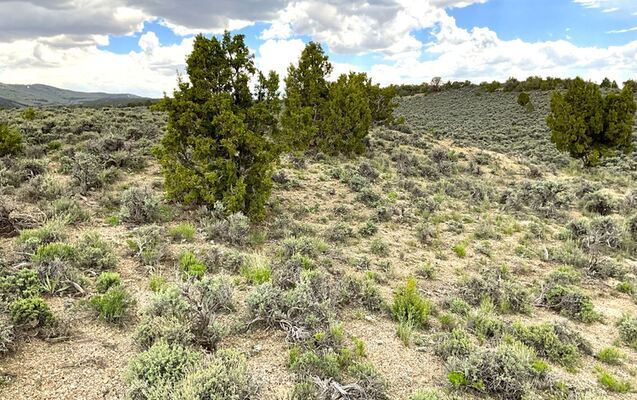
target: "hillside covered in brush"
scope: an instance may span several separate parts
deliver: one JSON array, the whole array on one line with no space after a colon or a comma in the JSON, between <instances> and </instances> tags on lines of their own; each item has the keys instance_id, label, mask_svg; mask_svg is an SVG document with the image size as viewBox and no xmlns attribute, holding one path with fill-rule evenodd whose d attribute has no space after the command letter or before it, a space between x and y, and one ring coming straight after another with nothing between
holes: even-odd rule
<instances>
[{"instance_id":1,"label":"hillside covered in brush","mask_svg":"<svg viewBox=\"0 0 637 400\"><path fill-rule=\"evenodd\" d=\"M228 393L223 399L373 399L634 399L637 351L637 153L608 158L592 169L555 150L546 123L551 91L529 91L531 108L518 105L518 94L471 87L400 98L396 112L405 122L372 129L361 155L342 157L319 152L283 154L277 163L262 222L252 222L240 212L227 214L221 205L194 208L165 198L164 181L154 150L166 130L167 114L145 108L42 108L26 118L23 110L0 110L0 119L17 128L24 139L22 154L0 157L0 397L18 399L200 399L207 393Z\"/></svg>"}]
</instances>

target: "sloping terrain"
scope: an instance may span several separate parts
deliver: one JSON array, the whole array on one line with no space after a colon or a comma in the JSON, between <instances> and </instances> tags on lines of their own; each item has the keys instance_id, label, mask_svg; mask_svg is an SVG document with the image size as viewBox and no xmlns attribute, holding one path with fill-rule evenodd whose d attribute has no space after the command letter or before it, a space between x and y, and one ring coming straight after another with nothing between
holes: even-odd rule
<instances>
[{"instance_id":1,"label":"sloping terrain","mask_svg":"<svg viewBox=\"0 0 637 400\"><path fill-rule=\"evenodd\" d=\"M46 85L38 84L27 85L9 84L4 84L0 83L0 108L51 106L69 105L103 106L133 103L137 103L148 100L139 96L128 94L90 93L80 92L62 89Z\"/></svg>"},{"instance_id":2,"label":"sloping terrain","mask_svg":"<svg viewBox=\"0 0 637 400\"><path fill-rule=\"evenodd\" d=\"M635 155L610 160L602 167L586 171L551 148L544 122L548 93L532 93L534 112L517 106L513 94L453 91L401 99L398 113L407 119L407 125L373 130L368 153L354 160L321 156L282 156L265 222L250 225L243 216L171 203L163 197L161 172L150 154L165 125L165 116L144 108L99 110L56 108L39 110L34 121L24 121L17 110L0 112L0 119L19 126L28 144L22 156L2 159L0 166L0 233L1 299L7 304L17 296L4 282L28 286L14 277L27 268L36 271L40 291L57 322L22 324L11 322L13 307L5 304L0 319L0 358L0 397L16 399L96 399L143 398L135 376L137 357L167 342L190 349L208 365L218 365L220 353L235 349L246 364L244 387L254 399L312 399L321 389L350 393L345 399L550 398L554 399L636 399L637 349L637 195ZM124 313L112 323L97 305L103 271L119 273L123 290L130 296ZM166 391L186 390L192 382L184 378Z\"/></svg>"}]
</instances>

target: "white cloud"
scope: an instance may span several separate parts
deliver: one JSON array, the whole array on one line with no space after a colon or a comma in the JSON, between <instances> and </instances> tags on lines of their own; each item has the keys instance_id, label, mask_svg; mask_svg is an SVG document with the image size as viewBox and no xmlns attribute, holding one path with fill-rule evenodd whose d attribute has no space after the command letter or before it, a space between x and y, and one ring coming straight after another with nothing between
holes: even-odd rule
<instances>
[{"instance_id":1,"label":"white cloud","mask_svg":"<svg viewBox=\"0 0 637 400\"><path fill-rule=\"evenodd\" d=\"M616 30L607 31L606 33L613 34L618 34L630 32L637 31L637 26L629 28Z\"/></svg>"},{"instance_id":2,"label":"white cloud","mask_svg":"<svg viewBox=\"0 0 637 400\"><path fill-rule=\"evenodd\" d=\"M32 0L28 1L0 0L0 15L12 15L4 19L0 28L0 83L45 83L77 90L124 92L156 96L175 87L177 70L183 70L186 56L191 51L192 39L187 39L176 45L164 46L154 32L146 32L137 40L140 50L124 54L116 54L99 48L107 43L109 35L125 35L140 31L144 21L158 20L179 35L187 35L201 31L218 32L224 29L238 29L260 21L271 22L271 26L260 34L262 41L255 50L257 67L263 71L276 70L283 78L289 64L296 61L304 46L301 35L326 44L330 51L341 54L369 55L365 60L376 60L376 65L357 65L343 62L335 63L333 77L351 70L366 70L377 81L384 83L419 82L428 81L434 76L455 80L503 80L511 76L523 79L530 75L579 76L598 80L606 75L619 81L637 76L637 42L608 48L578 47L565 40L528 43L521 40L501 40L495 31L485 28L461 29L447 12L449 8L463 7L488 0L222 0L206 2L195 0ZM581 6L603 10L628 10L635 0L572 0ZM424 29L432 29L431 41L425 42L414 33ZM635 27L607 32L622 33L636 31Z\"/></svg>"},{"instance_id":3,"label":"white cloud","mask_svg":"<svg viewBox=\"0 0 637 400\"><path fill-rule=\"evenodd\" d=\"M17 83L44 83L64 88L86 91L127 92L149 96L160 96L165 91L169 93L175 87L177 70L182 70L187 54L192 50L192 39L184 39L180 44L168 46L160 46L154 34L150 33L140 37L140 46L144 51L125 54L117 54L92 47L59 48L36 40L20 40L10 43L0 43L0 82Z\"/></svg>"},{"instance_id":4,"label":"white cloud","mask_svg":"<svg viewBox=\"0 0 637 400\"><path fill-rule=\"evenodd\" d=\"M478 81L505 80L510 76L522 79L532 75L568 77L581 76L587 79L599 81L607 76L620 81L628 79L637 75L637 40L622 46L612 46L608 48L578 47L564 40L531 43L518 40L501 40L496 33L486 28L474 28L470 31L457 27L453 18L447 17L442 23L436 35L436 40L428 46L428 52L439 55L435 60L419 61L412 59L402 60L390 65L377 65L372 67L370 74L376 80L386 84L398 81L416 83L429 81L433 76L442 76L446 80L468 80Z\"/></svg>"}]
</instances>

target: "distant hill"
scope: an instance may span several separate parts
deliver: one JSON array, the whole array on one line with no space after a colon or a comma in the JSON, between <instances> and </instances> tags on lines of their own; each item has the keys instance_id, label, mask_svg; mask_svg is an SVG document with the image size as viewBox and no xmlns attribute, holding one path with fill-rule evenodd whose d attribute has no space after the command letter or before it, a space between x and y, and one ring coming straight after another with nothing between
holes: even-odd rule
<instances>
[{"instance_id":1,"label":"distant hill","mask_svg":"<svg viewBox=\"0 0 637 400\"><path fill-rule=\"evenodd\" d=\"M115 106L152 102L153 99L138 96L130 94L113 94L97 92L93 93L89 93L73 91L40 84L24 85L0 83L0 108L9 108L35 106L88 106L93 107L114 105Z\"/></svg>"}]
</instances>

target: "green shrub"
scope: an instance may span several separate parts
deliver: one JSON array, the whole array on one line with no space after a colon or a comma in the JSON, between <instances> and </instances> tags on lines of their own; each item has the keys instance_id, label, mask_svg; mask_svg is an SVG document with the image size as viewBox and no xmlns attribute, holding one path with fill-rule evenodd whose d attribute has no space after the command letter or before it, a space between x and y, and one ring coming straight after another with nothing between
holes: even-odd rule
<instances>
[{"instance_id":1,"label":"green shrub","mask_svg":"<svg viewBox=\"0 0 637 400\"><path fill-rule=\"evenodd\" d=\"M63 221L69 224L74 224L88 220L89 217L86 211L84 211L77 200L65 198L61 198L53 201L47 211L47 217L51 219Z\"/></svg>"},{"instance_id":2,"label":"green shrub","mask_svg":"<svg viewBox=\"0 0 637 400\"><path fill-rule=\"evenodd\" d=\"M195 343L195 336L188 324L183 322L179 317L168 315L170 316L156 316L143 319L136 329L134 339L138 346L145 350L149 348L155 343L163 341L172 346L188 346Z\"/></svg>"},{"instance_id":3,"label":"green shrub","mask_svg":"<svg viewBox=\"0 0 637 400\"><path fill-rule=\"evenodd\" d=\"M11 155L15 155L22 150L22 135L15 129L11 127L5 123L0 123L0 157Z\"/></svg>"},{"instance_id":4,"label":"green shrub","mask_svg":"<svg viewBox=\"0 0 637 400\"><path fill-rule=\"evenodd\" d=\"M161 165L168 197L189 203L212 204L220 200L229 213L243 212L252 218L264 218L264 208L272 187L271 175L277 154L272 144L267 138L277 134L278 126L277 115L280 109L278 91L279 77L273 72L266 76L257 72L242 35L232 36L227 31L221 40L216 37L209 38L199 35L195 37L193 50L186 62L190 84L180 85L171 98L165 97L159 106L168 113L168 126L167 131L155 153ZM258 81L256 93L251 93L250 84L252 78ZM229 69L235 70L238 74L226 74Z\"/></svg>"},{"instance_id":5,"label":"green shrub","mask_svg":"<svg viewBox=\"0 0 637 400\"><path fill-rule=\"evenodd\" d=\"M339 222L327 228L324 235L327 240L332 242L343 243L354 235L352 229L347 223Z\"/></svg>"},{"instance_id":6,"label":"green shrub","mask_svg":"<svg viewBox=\"0 0 637 400\"><path fill-rule=\"evenodd\" d=\"M98 293L105 293L112 287L121 285L121 278L119 273L113 272L103 272L98 276L96 284L96 288Z\"/></svg>"},{"instance_id":7,"label":"green shrub","mask_svg":"<svg viewBox=\"0 0 637 400\"><path fill-rule=\"evenodd\" d=\"M75 262L76 258L76 252L74 247L68 244L60 242L53 243L49 243L38 247L32 258L32 262L35 264L43 264L56 261Z\"/></svg>"},{"instance_id":8,"label":"green shrub","mask_svg":"<svg viewBox=\"0 0 637 400\"><path fill-rule=\"evenodd\" d=\"M258 390L258 386L249 374L244 356L233 350L220 350L203 366L189 372L179 384L177 397L181 399L233 400L238 399L246 400L254 399Z\"/></svg>"},{"instance_id":9,"label":"green shrub","mask_svg":"<svg viewBox=\"0 0 637 400\"><path fill-rule=\"evenodd\" d=\"M624 315L619 321L617 325L618 327L620 339L626 344L632 347L637 349L637 318L628 315Z\"/></svg>"},{"instance_id":10,"label":"green shrub","mask_svg":"<svg viewBox=\"0 0 637 400\"><path fill-rule=\"evenodd\" d=\"M25 252L35 252L37 248L43 245L51 243L65 240L67 236L63 231L62 224L58 220L53 220L39 228L22 230L18 238L18 241Z\"/></svg>"},{"instance_id":11,"label":"green shrub","mask_svg":"<svg viewBox=\"0 0 637 400\"><path fill-rule=\"evenodd\" d=\"M623 380L619 379L613 375L609 372L598 366L596 366L595 369L598 375L598 381L603 388L610 392L619 393L625 393L632 392L632 386L629 380Z\"/></svg>"},{"instance_id":12,"label":"green shrub","mask_svg":"<svg viewBox=\"0 0 637 400\"><path fill-rule=\"evenodd\" d=\"M133 357L129 363L125 376L125 380L128 387L128 395L131 400L160 400L168 398L175 392L181 380L185 377L189 370L200 364L201 354L185 347L177 346L172 346L164 342L158 342L147 350Z\"/></svg>"},{"instance_id":13,"label":"green shrub","mask_svg":"<svg viewBox=\"0 0 637 400\"><path fill-rule=\"evenodd\" d=\"M436 269L435 268L430 262L426 262L419 267L416 273L426 279L430 280L434 278L436 273Z\"/></svg>"},{"instance_id":14,"label":"green shrub","mask_svg":"<svg viewBox=\"0 0 637 400\"><path fill-rule=\"evenodd\" d=\"M463 299L473 305L478 305L486 298L490 299L500 312L506 312L529 313L531 309L530 291L513 280L509 271L505 266L499 268L490 268L483 271L480 276L469 277L462 282L460 288L460 294Z\"/></svg>"},{"instance_id":15,"label":"green shrub","mask_svg":"<svg viewBox=\"0 0 637 400\"><path fill-rule=\"evenodd\" d=\"M546 285L543 289L540 299L541 304L566 316L576 320L588 323L599 320L600 317L598 313L594 311L594 306L591 297L583 292L578 288L557 283Z\"/></svg>"},{"instance_id":16,"label":"green shrub","mask_svg":"<svg viewBox=\"0 0 637 400\"><path fill-rule=\"evenodd\" d=\"M530 98L529 94L525 92L520 92L517 99L517 103L521 106L527 106L530 102Z\"/></svg>"},{"instance_id":17,"label":"green shrub","mask_svg":"<svg viewBox=\"0 0 637 400\"><path fill-rule=\"evenodd\" d=\"M516 322L513 326L513 335L524 344L536 350L537 354L550 360L570 368L575 367L579 362L581 352L586 352L590 353L590 346L583 340L579 334L572 332L562 325L554 325L546 323L538 325L524 325Z\"/></svg>"},{"instance_id":18,"label":"green shrub","mask_svg":"<svg viewBox=\"0 0 637 400\"><path fill-rule=\"evenodd\" d=\"M245 278L249 282L256 285L264 283L270 281L272 272L268 262L264 257L255 255L248 258L247 262L241 267L240 272L241 276Z\"/></svg>"},{"instance_id":19,"label":"green shrub","mask_svg":"<svg viewBox=\"0 0 637 400\"><path fill-rule=\"evenodd\" d=\"M540 382L545 379L546 365L538 362L532 350L519 343L503 343L494 348L487 348L471 354L466 358L456 358L450 360L448 378L453 387L470 389L480 392L484 392L495 397L518 400L523 398Z\"/></svg>"},{"instance_id":20,"label":"green shrub","mask_svg":"<svg viewBox=\"0 0 637 400\"><path fill-rule=\"evenodd\" d=\"M188 223L182 223L177 225L170 228L168 232L171 237L174 241L183 241L188 242L192 241L196 233L196 228L192 225Z\"/></svg>"},{"instance_id":21,"label":"green shrub","mask_svg":"<svg viewBox=\"0 0 637 400\"><path fill-rule=\"evenodd\" d=\"M110 287L105 293L92 296L90 300L90 303L97 313L98 319L113 323L119 323L134 303L134 301L123 287L119 285L115 285Z\"/></svg>"},{"instance_id":22,"label":"green shrub","mask_svg":"<svg viewBox=\"0 0 637 400\"><path fill-rule=\"evenodd\" d=\"M123 221L139 224L153 222L159 218L160 204L160 200L151 189L144 187L139 187L133 186L123 192L121 202L120 216Z\"/></svg>"},{"instance_id":23,"label":"green shrub","mask_svg":"<svg viewBox=\"0 0 637 400\"><path fill-rule=\"evenodd\" d=\"M464 244L459 244L461 243L454 245L452 248L453 252L460 258L465 258L467 254L466 247Z\"/></svg>"},{"instance_id":24,"label":"green shrub","mask_svg":"<svg viewBox=\"0 0 637 400\"><path fill-rule=\"evenodd\" d=\"M42 290L37 271L30 268L23 268L11 273L0 276L0 300L7 302L20 298L36 297L39 296Z\"/></svg>"},{"instance_id":25,"label":"green shrub","mask_svg":"<svg viewBox=\"0 0 637 400\"><path fill-rule=\"evenodd\" d=\"M392 307L392 315L396 321L410 324L417 328L422 327L427 325L432 306L430 302L422 297L418 292L416 279L410 278L407 282L405 286L399 287L394 293L394 301Z\"/></svg>"},{"instance_id":26,"label":"green shrub","mask_svg":"<svg viewBox=\"0 0 637 400\"><path fill-rule=\"evenodd\" d=\"M289 368L301 379L305 378L316 377L323 379L331 378L338 381L341 377L341 368L338 355L333 352L321 353L313 351L302 351L298 348L293 348L289 354Z\"/></svg>"},{"instance_id":27,"label":"green shrub","mask_svg":"<svg viewBox=\"0 0 637 400\"><path fill-rule=\"evenodd\" d=\"M110 244L105 241L96 233L87 233L81 238L75 246L75 250L77 266L84 270L94 271L98 272L114 268L117 263L117 258Z\"/></svg>"},{"instance_id":28,"label":"green shrub","mask_svg":"<svg viewBox=\"0 0 637 400\"><path fill-rule=\"evenodd\" d=\"M183 251L179 257L179 266L180 270L190 276L194 276L200 278L202 278L206 271L207 267L196 255L189 251Z\"/></svg>"},{"instance_id":29,"label":"green shrub","mask_svg":"<svg viewBox=\"0 0 637 400\"><path fill-rule=\"evenodd\" d=\"M615 347L606 347L601 350L597 353L596 358L605 363L612 365L616 365L620 364L622 359L627 358L620 350Z\"/></svg>"},{"instance_id":30,"label":"green shrub","mask_svg":"<svg viewBox=\"0 0 637 400\"><path fill-rule=\"evenodd\" d=\"M467 332L463 329L456 328L449 333L438 334L435 339L434 351L439 356L446 360L450 357L464 357L468 355L473 351L475 346L471 341Z\"/></svg>"},{"instance_id":31,"label":"green shrub","mask_svg":"<svg viewBox=\"0 0 637 400\"><path fill-rule=\"evenodd\" d=\"M11 319L14 324L31 328L41 327L51 325L54 321L54 317L48 305L44 299L40 297L30 297L17 299L10 303L9 307L11 315Z\"/></svg>"}]
</instances>

